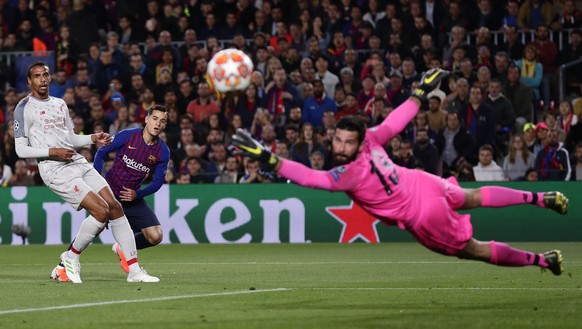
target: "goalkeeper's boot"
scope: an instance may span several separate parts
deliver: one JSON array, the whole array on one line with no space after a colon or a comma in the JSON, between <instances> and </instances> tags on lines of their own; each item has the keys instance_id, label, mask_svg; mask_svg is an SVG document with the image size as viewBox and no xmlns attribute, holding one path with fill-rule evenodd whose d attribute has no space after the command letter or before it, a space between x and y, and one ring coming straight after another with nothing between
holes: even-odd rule
<instances>
[{"instance_id":1,"label":"goalkeeper's boot","mask_svg":"<svg viewBox=\"0 0 582 329\"><path fill-rule=\"evenodd\" d=\"M65 267L60 264L53 269L51 273L50 278L58 282L71 282L66 273Z\"/></svg>"},{"instance_id":2,"label":"goalkeeper's boot","mask_svg":"<svg viewBox=\"0 0 582 329\"><path fill-rule=\"evenodd\" d=\"M554 275L560 275L563 271L562 264L563 258L560 250L551 250L553 251L548 251L543 254L546 262L548 264L547 269L551 271Z\"/></svg>"},{"instance_id":3,"label":"goalkeeper's boot","mask_svg":"<svg viewBox=\"0 0 582 329\"><path fill-rule=\"evenodd\" d=\"M120 247L119 243L115 242L112 247L112 251L119 257L120 265L123 271L127 273L129 273L129 266L125 257Z\"/></svg>"},{"instance_id":4,"label":"goalkeeper's boot","mask_svg":"<svg viewBox=\"0 0 582 329\"><path fill-rule=\"evenodd\" d=\"M545 192L543 196L543 202L546 208L551 209L561 214L566 214L568 210L569 202L568 198L564 194L560 192L555 191L553 192Z\"/></svg>"},{"instance_id":5,"label":"goalkeeper's boot","mask_svg":"<svg viewBox=\"0 0 582 329\"><path fill-rule=\"evenodd\" d=\"M61 254L60 259L61 257L61 262L65 268L66 274L69 280L74 283L82 283L82 281L80 275L80 264L77 260L73 260L69 258L68 259L67 253L68 255L68 251L66 251Z\"/></svg>"},{"instance_id":6,"label":"goalkeeper's boot","mask_svg":"<svg viewBox=\"0 0 582 329\"><path fill-rule=\"evenodd\" d=\"M152 283L156 283L160 281L160 279L156 277L149 275L143 268L139 268L138 270L130 272L127 278L127 282L137 282Z\"/></svg>"}]
</instances>

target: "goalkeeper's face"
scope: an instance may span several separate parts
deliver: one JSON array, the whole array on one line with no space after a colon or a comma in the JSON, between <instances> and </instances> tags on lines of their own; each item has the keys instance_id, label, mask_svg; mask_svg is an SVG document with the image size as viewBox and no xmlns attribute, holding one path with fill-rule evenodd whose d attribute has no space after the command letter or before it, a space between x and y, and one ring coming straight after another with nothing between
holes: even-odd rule
<instances>
[{"instance_id":1,"label":"goalkeeper's face","mask_svg":"<svg viewBox=\"0 0 582 329\"><path fill-rule=\"evenodd\" d=\"M358 132L340 129L336 129L335 132L332 145L333 159L334 166L344 165L349 163L355 160L361 150L362 146L358 141Z\"/></svg>"}]
</instances>

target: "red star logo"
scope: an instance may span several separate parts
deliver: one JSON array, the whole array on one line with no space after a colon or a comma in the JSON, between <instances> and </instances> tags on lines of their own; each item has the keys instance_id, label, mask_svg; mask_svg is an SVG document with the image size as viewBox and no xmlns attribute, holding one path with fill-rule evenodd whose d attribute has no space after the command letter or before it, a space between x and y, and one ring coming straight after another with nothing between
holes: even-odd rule
<instances>
[{"instance_id":1,"label":"red star logo","mask_svg":"<svg viewBox=\"0 0 582 329\"><path fill-rule=\"evenodd\" d=\"M379 221L358 205L352 201L349 206L336 206L326 207L326 211L337 220L344 225L340 238L340 243L352 243L358 238L370 243L376 243L380 242L376 228L376 225Z\"/></svg>"}]
</instances>

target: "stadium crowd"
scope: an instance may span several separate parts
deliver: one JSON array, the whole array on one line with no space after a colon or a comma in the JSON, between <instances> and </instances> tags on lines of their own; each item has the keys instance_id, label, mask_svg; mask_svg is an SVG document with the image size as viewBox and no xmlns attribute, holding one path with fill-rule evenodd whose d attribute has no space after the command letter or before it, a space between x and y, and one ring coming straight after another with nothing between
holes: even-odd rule
<instances>
[{"instance_id":1,"label":"stadium crowd","mask_svg":"<svg viewBox=\"0 0 582 329\"><path fill-rule=\"evenodd\" d=\"M50 94L66 101L77 133L108 132L112 134L126 128L142 126L148 109L156 103L168 107L168 125L162 137L173 150L166 181L171 184L284 182L274 174L260 171L258 162L233 156L229 149L232 134L239 127L245 128L280 156L323 170L331 168L330 147L335 121L346 115L362 116L371 127L381 122L410 95L426 69L440 67L454 72L440 91L434 92L410 126L385 146L395 163L410 168L418 168L443 177L454 175L461 181L540 180L582 180L581 75L571 71L563 77L570 88L564 99L556 89L558 66L582 59L582 1L565 0L423 0L291 0L287 1L263 0L156 0L96 1L0 0L0 52L53 51L55 60ZM0 62L0 122L3 143L0 149L0 185L5 186L42 184L31 163L17 157L14 147L13 111L18 101L28 93L17 94L13 69ZM225 47L236 47L250 55L255 66L251 84L245 91L224 95L214 91L206 76L207 64L213 54ZM96 150L87 147L78 151L91 162ZM555 41L561 36L565 41L560 48ZM112 154L104 169L112 165Z\"/></svg>"}]
</instances>

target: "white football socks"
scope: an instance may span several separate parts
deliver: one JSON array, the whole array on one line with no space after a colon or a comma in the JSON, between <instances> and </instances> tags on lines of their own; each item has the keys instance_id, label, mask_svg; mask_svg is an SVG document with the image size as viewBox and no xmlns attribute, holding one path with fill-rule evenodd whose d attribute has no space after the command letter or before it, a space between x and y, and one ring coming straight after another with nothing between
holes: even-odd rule
<instances>
[{"instance_id":1,"label":"white football socks","mask_svg":"<svg viewBox=\"0 0 582 329\"><path fill-rule=\"evenodd\" d=\"M134 234L128 222L127 218L124 214L122 217L110 221L109 224L113 235L116 241L119 243L121 250L125 256L126 260L128 261L130 273L140 270L139 265L137 261L137 251ZM132 259L136 259L134 263L130 264Z\"/></svg>"},{"instance_id":2,"label":"white football socks","mask_svg":"<svg viewBox=\"0 0 582 329\"><path fill-rule=\"evenodd\" d=\"M81 253L94 239L101 231L104 228L105 224L98 221L90 214L82 223L80 227L76 237L72 245L73 249ZM76 253L71 250L69 250L67 255L69 259L79 261L80 255L79 253Z\"/></svg>"}]
</instances>

